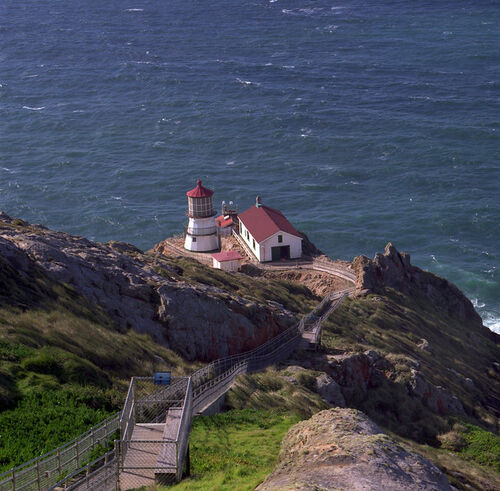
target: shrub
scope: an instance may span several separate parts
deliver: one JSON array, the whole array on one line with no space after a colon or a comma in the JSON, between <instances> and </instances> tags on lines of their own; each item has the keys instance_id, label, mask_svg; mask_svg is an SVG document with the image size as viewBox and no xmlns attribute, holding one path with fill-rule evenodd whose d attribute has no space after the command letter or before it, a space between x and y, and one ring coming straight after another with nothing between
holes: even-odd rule
<instances>
[{"instance_id":1,"label":"shrub","mask_svg":"<svg viewBox=\"0 0 500 491\"><path fill-rule=\"evenodd\" d=\"M444 434L439 435L437 437L441 444L441 447L447 449L447 450L458 451L462 450L467 444L466 440L462 434L456 431L451 431Z\"/></svg>"}]
</instances>

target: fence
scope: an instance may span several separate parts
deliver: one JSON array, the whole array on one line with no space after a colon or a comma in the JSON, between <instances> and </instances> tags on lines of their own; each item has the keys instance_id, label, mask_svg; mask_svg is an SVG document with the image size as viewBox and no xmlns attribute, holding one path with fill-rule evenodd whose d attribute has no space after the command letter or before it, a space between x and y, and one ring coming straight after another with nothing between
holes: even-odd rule
<instances>
[{"instance_id":1,"label":"fence","mask_svg":"<svg viewBox=\"0 0 500 491\"><path fill-rule=\"evenodd\" d=\"M72 441L48 453L12 469L0 475L0 491L40 491L49 489L58 483L64 475L71 474L87 464L90 459L92 451L99 445L108 444L112 436L119 428L119 415L117 414L107 419Z\"/></svg>"}]
</instances>

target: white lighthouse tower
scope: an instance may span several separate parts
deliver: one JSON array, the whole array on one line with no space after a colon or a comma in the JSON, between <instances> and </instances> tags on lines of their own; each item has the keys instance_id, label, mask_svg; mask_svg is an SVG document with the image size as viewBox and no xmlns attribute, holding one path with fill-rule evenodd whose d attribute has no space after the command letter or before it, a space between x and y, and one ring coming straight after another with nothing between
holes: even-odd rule
<instances>
[{"instance_id":1,"label":"white lighthouse tower","mask_svg":"<svg viewBox=\"0 0 500 491\"><path fill-rule=\"evenodd\" d=\"M189 220L184 245L185 249L192 251L201 252L212 251L218 249L219 245L215 217L215 212L213 206L213 191L202 186L201 180L198 180L195 188L187 192L188 202L188 213Z\"/></svg>"}]
</instances>

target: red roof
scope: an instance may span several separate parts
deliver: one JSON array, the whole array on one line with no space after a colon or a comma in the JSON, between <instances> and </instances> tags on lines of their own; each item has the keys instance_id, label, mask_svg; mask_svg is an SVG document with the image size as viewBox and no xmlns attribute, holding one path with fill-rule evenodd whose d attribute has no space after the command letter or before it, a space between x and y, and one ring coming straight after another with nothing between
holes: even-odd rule
<instances>
[{"instance_id":1,"label":"red roof","mask_svg":"<svg viewBox=\"0 0 500 491\"><path fill-rule=\"evenodd\" d=\"M282 231L298 237L302 237L299 233L280 211L263 205L258 206L253 206L237 216L245 226L258 243L280 231Z\"/></svg>"},{"instance_id":2,"label":"red roof","mask_svg":"<svg viewBox=\"0 0 500 491\"><path fill-rule=\"evenodd\" d=\"M224 228L228 226L232 225L235 223L232 217L224 218L223 214L222 216L221 214L220 216L216 218L216 223L219 227Z\"/></svg>"},{"instance_id":3,"label":"red roof","mask_svg":"<svg viewBox=\"0 0 500 491\"><path fill-rule=\"evenodd\" d=\"M198 179L196 187L186 193L187 196L193 198L198 198L209 197L213 195L213 191L209 189L202 186L202 181Z\"/></svg>"},{"instance_id":4,"label":"red roof","mask_svg":"<svg viewBox=\"0 0 500 491\"><path fill-rule=\"evenodd\" d=\"M211 256L219 262L229 261L236 260L240 260L244 258L241 255L238 251L223 251L223 252L211 254L213 255Z\"/></svg>"}]
</instances>

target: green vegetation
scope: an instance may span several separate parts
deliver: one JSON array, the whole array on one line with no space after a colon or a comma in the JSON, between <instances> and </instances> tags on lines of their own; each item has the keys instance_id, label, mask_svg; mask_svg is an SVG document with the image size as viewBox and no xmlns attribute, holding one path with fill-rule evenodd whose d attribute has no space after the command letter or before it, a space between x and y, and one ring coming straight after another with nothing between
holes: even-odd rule
<instances>
[{"instance_id":1,"label":"green vegetation","mask_svg":"<svg viewBox=\"0 0 500 491\"><path fill-rule=\"evenodd\" d=\"M281 441L289 428L301 419L296 414L269 410L259 410L246 409L230 411L213 416L202 416L194 419L190 445L191 463L191 477L184 479L180 484L164 489L183 490L199 490L216 489L221 491L244 490L253 490L274 468L279 452Z\"/></svg>"},{"instance_id":2,"label":"green vegetation","mask_svg":"<svg viewBox=\"0 0 500 491\"><path fill-rule=\"evenodd\" d=\"M116 411L117 407L117 401L121 396L111 389L104 390L91 387L80 387L71 386L53 390L46 390L39 387L35 388L21 400L15 409L6 410L0 413L0 426L2 430L0 442L0 472L22 463L52 450L63 443L68 442L91 427L98 424Z\"/></svg>"},{"instance_id":3,"label":"green vegetation","mask_svg":"<svg viewBox=\"0 0 500 491\"><path fill-rule=\"evenodd\" d=\"M453 427L452 431L443 434L438 437L442 447L456 452L468 460L490 468L500 473L500 437L475 425L469 424L456 423Z\"/></svg>"},{"instance_id":4,"label":"green vegetation","mask_svg":"<svg viewBox=\"0 0 500 491\"><path fill-rule=\"evenodd\" d=\"M439 436L441 447L435 447L423 444L419 444L410 439L405 439L395 434L391 435L410 451L416 451L436 464L448 477L450 484L461 490L475 489L480 490L492 490L500 489L500 474L498 470L498 461L499 457L498 442L499 437L477 427L483 437L478 440L483 441L492 439L497 441L488 443L484 448L488 463L487 465L480 465L481 458L471 458L467 455L470 451L462 433L467 430L467 425L456 423L452 431L457 434L451 437L454 441L460 434L460 440L466 445L460 447L463 451L452 451L447 444L442 443L450 440L449 433ZM471 442L471 447L477 447L476 443ZM497 455L492 455L493 451Z\"/></svg>"}]
</instances>

